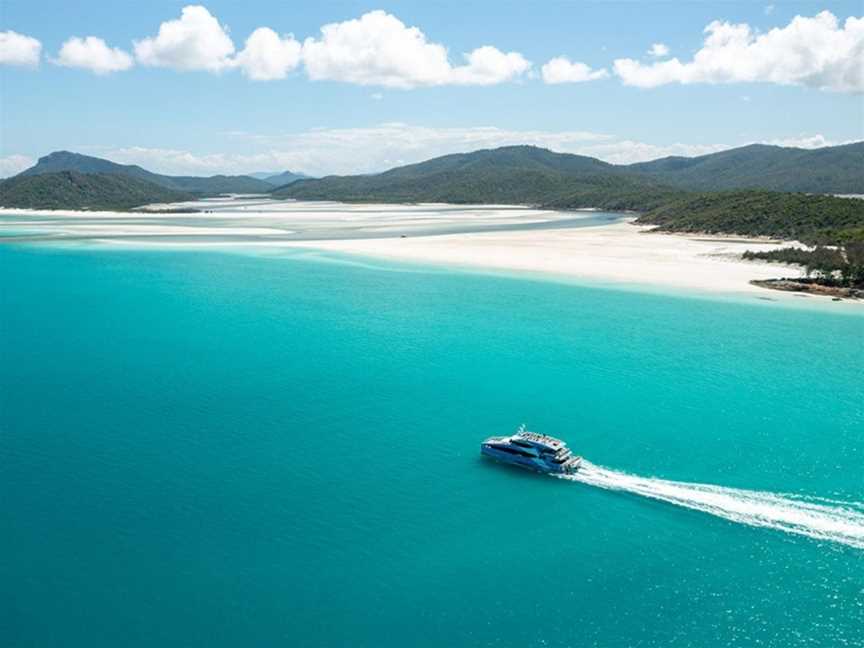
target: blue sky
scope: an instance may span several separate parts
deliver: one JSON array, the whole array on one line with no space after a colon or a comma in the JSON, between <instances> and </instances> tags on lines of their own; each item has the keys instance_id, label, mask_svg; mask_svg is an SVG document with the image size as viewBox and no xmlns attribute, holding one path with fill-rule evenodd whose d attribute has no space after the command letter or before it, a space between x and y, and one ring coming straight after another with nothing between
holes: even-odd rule
<instances>
[{"instance_id":1,"label":"blue sky","mask_svg":"<svg viewBox=\"0 0 864 648\"><path fill-rule=\"evenodd\" d=\"M374 171L452 151L524 142L625 163L674 154L692 155L757 141L812 147L864 139L864 26L862 2L432 2L208 2L193 7L187 2L77 2L4 0L0 24L0 92L0 176L14 173L51 150L70 149L166 172L200 174L290 169L315 174ZM270 28L251 44L246 39L260 27ZM68 41L92 36L102 41Z\"/></svg>"}]
</instances>

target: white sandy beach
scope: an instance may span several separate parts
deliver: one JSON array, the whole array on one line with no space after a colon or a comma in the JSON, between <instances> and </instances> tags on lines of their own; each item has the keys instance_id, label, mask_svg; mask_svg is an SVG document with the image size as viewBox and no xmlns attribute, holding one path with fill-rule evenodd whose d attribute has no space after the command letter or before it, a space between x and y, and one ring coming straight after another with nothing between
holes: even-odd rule
<instances>
[{"instance_id":1,"label":"white sandy beach","mask_svg":"<svg viewBox=\"0 0 864 648\"><path fill-rule=\"evenodd\" d=\"M788 244L732 238L685 236L648 232L651 228L624 222L578 229L489 232L406 238L369 239L289 243L293 245L398 260L507 271L544 273L587 280L733 294L747 293L780 298L785 295L751 285L749 280L800 276L803 272L797 267L745 261L739 257L746 250L772 250Z\"/></svg>"},{"instance_id":2,"label":"white sandy beach","mask_svg":"<svg viewBox=\"0 0 864 648\"><path fill-rule=\"evenodd\" d=\"M650 227L634 225L631 218L608 224L554 229L554 221L593 216L593 212L567 213L503 206L403 205L349 205L334 203L264 202L246 200L192 203L187 206L215 209L215 213L179 214L64 212L30 212L23 210L0 210L0 227L10 230L43 231L56 241L57 237L98 238L98 244L154 245L158 246L264 248L305 248L409 262L519 273L538 273L582 281L683 290L702 293L754 296L774 300L802 300L802 296L752 286L750 280L800 276L802 271L799 267L744 261L740 255L746 250L769 250L791 245L787 242L742 239L734 237L687 236L650 232ZM450 233L454 228L527 227L523 229ZM553 222L553 228L531 229L536 223ZM809 295L806 300L825 300L829 298Z\"/></svg>"}]
</instances>

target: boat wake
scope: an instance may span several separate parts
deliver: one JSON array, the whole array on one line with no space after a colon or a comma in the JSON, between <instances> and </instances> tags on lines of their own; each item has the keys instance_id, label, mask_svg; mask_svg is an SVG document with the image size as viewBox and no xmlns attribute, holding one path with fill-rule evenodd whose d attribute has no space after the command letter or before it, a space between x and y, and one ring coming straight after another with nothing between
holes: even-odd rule
<instances>
[{"instance_id":1,"label":"boat wake","mask_svg":"<svg viewBox=\"0 0 864 648\"><path fill-rule=\"evenodd\" d=\"M584 460L578 472L559 477L605 489L631 493L714 515L731 521L758 527L764 527L864 549L864 504L746 490L704 484L680 482L636 476L595 465Z\"/></svg>"}]
</instances>

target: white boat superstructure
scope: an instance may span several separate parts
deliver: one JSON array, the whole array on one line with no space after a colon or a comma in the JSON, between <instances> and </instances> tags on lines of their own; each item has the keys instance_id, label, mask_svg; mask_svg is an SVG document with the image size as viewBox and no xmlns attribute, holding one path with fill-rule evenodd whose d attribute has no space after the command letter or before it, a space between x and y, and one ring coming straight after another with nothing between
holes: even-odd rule
<instances>
[{"instance_id":1,"label":"white boat superstructure","mask_svg":"<svg viewBox=\"0 0 864 648\"><path fill-rule=\"evenodd\" d=\"M569 473L576 472L581 464L582 458L573 454L564 441L550 436L530 431L522 424L514 435L487 438L481 445L481 453L498 461L545 473Z\"/></svg>"}]
</instances>

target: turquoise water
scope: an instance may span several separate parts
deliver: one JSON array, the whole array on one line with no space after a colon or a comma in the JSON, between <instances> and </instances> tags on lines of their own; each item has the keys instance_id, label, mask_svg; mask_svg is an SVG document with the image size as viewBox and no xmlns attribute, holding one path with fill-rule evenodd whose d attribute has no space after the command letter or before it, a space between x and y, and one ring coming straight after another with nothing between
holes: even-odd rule
<instances>
[{"instance_id":1,"label":"turquoise water","mask_svg":"<svg viewBox=\"0 0 864 648\"><path fill-rule=\"evenodd\" d=\"M229 646L861 646L864 635L864 550L853 545L864 495L864 318L814 311L683 298L391 265L324 263L300 254L276 258L212 252L77 250L0 245L2 284L0 358L0 630L4 647ZM519 472L479 460L478 442L522 423L566 439L595 466L595 475L651 497ZM650 478L638 488L620 473L758 492L749 494L672 485L672 503L657 500L664 483ZM788 531L752 525L792 516Z\"/></svg>"}]
</instances>

